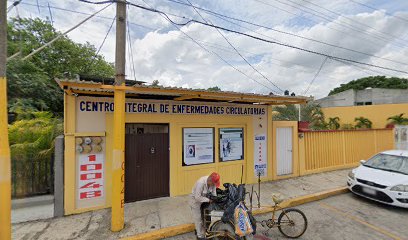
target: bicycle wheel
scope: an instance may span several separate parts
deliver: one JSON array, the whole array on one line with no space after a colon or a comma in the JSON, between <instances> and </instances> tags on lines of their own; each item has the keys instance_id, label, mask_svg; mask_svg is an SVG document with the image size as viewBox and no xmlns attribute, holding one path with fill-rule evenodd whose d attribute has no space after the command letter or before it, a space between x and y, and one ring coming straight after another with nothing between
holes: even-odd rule
<instances>
[{"instance_id":1,"label":"bicycle wheel","mask_svg":"<svg viewBox=\"0 0 408 240\"><path fill-rule=\"evenodd\" d=\"M297 238L301 236L305 233L308 224L307 219L304 213L297 209L292 209L294 208L290 209L286 209L282 210L282 211L278 218L278 228L281 233L286 237L291 238Z\"/></svg>"},{"instance_id":2,"label":"bicycle wheel","mask_svg":"<svg viewBox=\"0 0 408 240\"><path fill-rule=\"evenodd\" d=\"M223 232L225 231L229 233L233 236L235 236L235 227L233 223L229 222L225 223L220 220L219 220L212 224L210 228L210 232ZM223 237L215 237L211 239L218 240L234 240L237 238L231 238L227 236ZM244 240L247 238L243 237L241 238L238 239Z\"/></svg>"}]
</instances>

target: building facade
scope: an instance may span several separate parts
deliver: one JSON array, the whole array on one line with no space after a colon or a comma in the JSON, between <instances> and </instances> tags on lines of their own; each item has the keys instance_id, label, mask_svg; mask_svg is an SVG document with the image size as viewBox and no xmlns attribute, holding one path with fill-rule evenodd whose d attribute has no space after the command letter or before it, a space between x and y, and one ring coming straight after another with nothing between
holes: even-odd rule
<instances>
[{"instance_id":1,"label":"building facade","mask_svg":"<svg viewBox=\"0 0 408 240\"><path fill-rule=\"evenodd\" d=\"M65 109L64 120L65 149L64 160L64 214L72 214L112 206L113 184L116 175L112 174L114 169L122 168L125 174L119 177L123 183L124 203L166 196L174 196L188 194L197 179L214 171L220 172L222 182L247 183L255 183L259 176L265 181L290 175L297 169L291 168L282 168L282 176L278 176L273 161L275 154L273 148L272 104L304 104L307 99L303 97L275 96L226 92L212 92L173 88L151 87L141 85L121 87L126 92L124 128L125 141L124 164L116 167L113 160L115 156L114 117L115 105L113 97L114 86L100 83L80 81L57 80L64 92ZM291 139L297 139L297 129L289 131L281 131L284 137L289 134Z\"/></svg>"},{"instance_id":2,"label":"building facade","mask_svg":"<svg viewBox=\"0 0 408 240\"><path fill-rule=\"evenodd\" d=\"M394 89L372 88L368 88L363 90L355 90L351 89L340 93L335 94L316 100L317 103L319 103L321 107L340 107L351 106L372 105L391 104L395 104L408 103L408 89Z\"/></svg>"}]
</instances>

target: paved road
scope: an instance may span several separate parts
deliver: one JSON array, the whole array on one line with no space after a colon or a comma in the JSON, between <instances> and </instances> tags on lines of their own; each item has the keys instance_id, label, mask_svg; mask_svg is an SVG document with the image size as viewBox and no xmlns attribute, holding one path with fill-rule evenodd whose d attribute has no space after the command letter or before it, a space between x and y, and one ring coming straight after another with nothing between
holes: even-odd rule
<instances>
[{"instance_id":1,"label":"paved road","mask_svg":"<svg viewBox=\"0 0 408 240\"><path fill-rule=\"evenodd\" d=\"M393 239L408 239L408 209L397 208L381 204L358 197L350 193L348 193L319 201L303 205L297 207L305 213L308 218L309 225L307 231L300 239L321 240L333 239L362 240L368 239L372 240ZM285 239L277 229L272 229L266 239ZM194 239L194 235L190 233L167 239L175 240ZM259 220L268 218L267 214L255 217ZM262 234L264 228L260 227L258 233Z\"/></svg>"}]
</instances>

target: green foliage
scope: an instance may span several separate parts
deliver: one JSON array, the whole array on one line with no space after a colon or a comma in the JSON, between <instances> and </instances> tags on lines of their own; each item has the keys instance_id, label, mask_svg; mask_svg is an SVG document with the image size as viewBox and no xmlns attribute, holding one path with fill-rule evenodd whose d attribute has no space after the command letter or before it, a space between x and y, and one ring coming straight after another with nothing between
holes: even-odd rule
<instances>
[{"instance_id":1,"label":"green foliage","mask_svg":"<svg viewBox=\"0 0 408 240\"><path fill-rule=\"evenodd\" d=\"M12 113L17 109L24 109L40 111L49 111L53 113L63 113L63 97L62 93L53 78L60 77L65 73L89 75L100 77L114 77L114 68L112 63L107 63L101 55L96 55L96 48L88 43L84 44L80 44L76 43L64 36L57 40L51 45L34 55L30 59L23 61L17 60L8 62L7 68L9 107ZM49 23L38 18L34 19L23 18L19 19L13 18L8 21L8 32L7 41L8 47L7 51L9 56L21 51L20 56L25 56L53 39L60 33Z\"/></svg>"},{"instance_id":2,"label":"green foliage","mask_svg":"<svg viewBox=\"0 0 408 240\"><path fill-rule=\"evenodd\" d=\"M161 86L159 84L159 80L154 80L151 85L154 86Z\"/></svg>"},{"instance_id":3,"label":"green foliage","mask_svg":"<svg viewBox=\"0 0 408 240\"><path fill-rule=\"evenodd\" d=\"M374 88L400 89L407 89L408 87L408 79L394 77L390 77L388 78L384 76L371 76L369 77L362 78L355 80L351 81L346 84L341 84L340 87L334 88L334 89L330 91L329 96L338 93L351 89L358 90L362 90L369 87Z\"/></svg>"},{"instance_id":4,"label":"green foliage","mask_svg":"<svg viewBox=\"0 0 408 240\"><path fill-rule=\"evenodd\" d=\"M314 130L320 130L327 129L327 124L324 119L324 115L319 105L313 102L309 102L308 104L302 105L300 111L301 117L301 121L305 121L310 122L310 128ZM299 121L299 109L294 105L283 105L281 106L277 106L273 108L275 113L273 117L274 120L283 121Z\"/></svg>"},{"instance_id":5,"label":"green foliage","mask_svg":"<svg viewBox=\"0 0 408 240\"><path fill-rule=\"evenodd\" d=\"M53 151L55 138L62 133L62 122L60 119L54 118L50 112L31 112L32 118L29 118L16 121L9 126L9 137L11 154L13 161L31 161L33 158L45 160L49 160Z\"/></svg>"},{"instance_id":6,"label":"green foliage","mask_svg":"<svg viewBox=\"0 0 408 240\"><path fill-rule=\"evenodd\" d=\"M208 91L210 91L217 92L222 90L217 86L213 86L215 87L211 87L206 90Z\"/></svg>"},{"instance_id":7,"label":"green foliage","mask_svg":"<svg viewBox=\"0 0 408 240\"><path fill-rule=\"evenodd\" d=\"M389 117L389 118L386 119L391 121L389 122L396 125L407 125L408 123L408 118L405 118L403 117L404 113L401 113L401 114Z\"/></svg>"},{"instance_id":8,"label":"green foliage","mask_svg":"<svg viewBox=\"0 0 408 240\"><path fill-rule=\"evenodd\" d=\"M340 122L339 124L340 119L339 117L335 117L333 118L329 118L328 124L327 125L329 129L334 130L338 130L340 127Z\"/></svg>"},{"instance_id":9,"label":"green foliage","mask_svg":"<svg viewBox=\"0 0 408 240\"><path fill-rule=\"evenodd\" d=\"M362 117L356 117L355 120L356 123L355 128L358 129L371 129L372 127L372 123L368 118Z\"/></svg>"}]
</instances>

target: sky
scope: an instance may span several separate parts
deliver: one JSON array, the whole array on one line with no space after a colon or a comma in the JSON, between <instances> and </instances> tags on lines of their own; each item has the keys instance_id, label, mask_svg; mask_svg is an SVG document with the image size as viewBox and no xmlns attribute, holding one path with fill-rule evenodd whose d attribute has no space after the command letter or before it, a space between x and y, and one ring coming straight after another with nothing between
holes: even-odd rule
<instances>
[{"instance_id":1,"label":"sky","mask_svg":"<svg viewBox=\"0 0 408 240\"><path fill-rule=\"evenodd\" d=\"M128 2L165 12L173 22L184 23L191 18L267 40L273 43L258 40L239 34L220 30L197 23L190 23L184 26L175 26L159 13L151 12L132 6L127 6L128 26L126 68L127 79L135 79L149 83L158 80L161 85L166 86L190 88L206 88L217 86L226 91L267 94L272 93L281 95L285 89L298 95L314 96L316 98L327 96L330 90L343 84L362 77L379 75L408 78L408 74L359 64L354 62L337 61L323 55L335 56L355 61L408 72L408 0L402 0L218 0L128 0ZM63 32L74 26L91 14L108 5L96 5L73 0L23 0L18 6L10 10L7 17L39 18L50 21L57 30ZM101 49L100 53L110 62L115 62L115 26L108 32L116 13L116 6L114 3L67 35L78 44L88 42ZM197 7L221 14L217 15L192 7L190 3ZM295 46L315 53L306 52L286 46ZM14 2L9 0L8 7ZM106 35L106 41L101 45Z\"/></svg>"}]
</instances>

